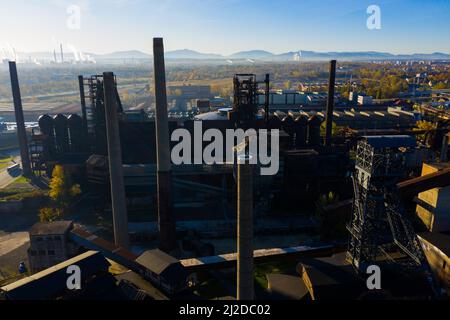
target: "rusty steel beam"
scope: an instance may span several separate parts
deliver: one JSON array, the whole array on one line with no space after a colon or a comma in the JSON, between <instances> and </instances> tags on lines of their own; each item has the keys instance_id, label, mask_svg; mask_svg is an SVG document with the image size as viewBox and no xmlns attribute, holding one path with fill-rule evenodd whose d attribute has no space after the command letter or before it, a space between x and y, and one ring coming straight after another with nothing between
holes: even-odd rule
<instances>
[{"instance_id":1,"label":"rusty steel beam","mask_svg":"<svg viewBox=\"0 0 450 320\"><path fill-rule=\"evenodd\" d=\"M405 181L398 183L397 187L401 195L405 199L410 199L414 197L418 194L425 191L436 188L441 187L450 186L450 166L440 171L423 176Z\"/></svg>"}]
</instances>

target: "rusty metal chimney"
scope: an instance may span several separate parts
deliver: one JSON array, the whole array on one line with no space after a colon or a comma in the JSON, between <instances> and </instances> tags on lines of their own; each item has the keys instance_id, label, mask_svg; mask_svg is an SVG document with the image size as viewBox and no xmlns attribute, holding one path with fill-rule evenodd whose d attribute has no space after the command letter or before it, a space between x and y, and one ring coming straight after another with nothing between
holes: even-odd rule
<instances>
[{"instance_id":1,"label":"rusty metal chimney","mask_svg":"<svg viewBox=\"0 0 450 320\"><path fill-rule=\"evenodd\" d=\"M175 223L172 209L171 186L172 182L171 171L169 128L167 99L164 54L163 38L153 38L154 67L154 75L156 108L156 127L157 149L157 186L158 208L158 222L160 241L160 249L166 252L169 252L176 248L176 244Z\"/></svg>"},{"instance_id":2,"label":"rusty metal chimney","mask_svg":"<svg viewBox=\"0 0 450 320\"><path fill-rule=\"evenodd\" d=\"M237 266L237 300L254 300L254 283L253 270L254 266L253 255L253 176L254 166L249 164L250 156L241 156L237 158L238 164L238 189L237 212L238 225L237 228L238 237L237 242L238 249Z\"/></svg>"},{"instance_id":3,"label":"rusty metal chimney","mask_svg":"<svg viewBox=\"0 0 450 320\"><path fill-rule=\"evenodd\" d=\"M105 112L105 119L106 125L109 165L113 222L115 244L124 248L129 248L128 222L126 202L122 161L122 154L120 140L119 125L117 113L118 106L115 91L115 80L113 72L106 72L103 74L104 86Z\"/></svg>"},{"instance_id":4,"label":"rusty metal chimney","mask_svg":"<svg viewBox=\"0 0 450 320\"><path fill-rule=\"evenodd\" d=\"M80 99L82 115L83 133L85 137L85 141L87 144L88 132L87 116L86 101L85 94L84 81L84 77L81 75L78 76L79 83Z\"/></svg>"},{"instance_id":5,"label":"rusty metal chimney","mask_svg":"<svg viewBox=\"0 0 450 320\"><path fill-rule=\"evenodd\" d=\"M447 158L449 146L449 133L448 133L446 134L445 134L442 141L442 145L440 159L441 162L447 162L448 159Z\"/></svg>"},{"instance_id":6,"label":"rusty metal chimney","mask_svg":"<svg viewBox=\"0 0 450 320\"><path fill-rule=\"evenodd\" d=\"M334 100L335 90L336 68L336 60L330 60L330 72L329 76L328 95L327 103L326 118L326 129L325 142L325 146L330 146L332 141L332 128L334 112Z\"/></svg>"},{"instance_id":7,"label":"rusty metal chimney","mask_svg":"<svg viewBox=\"0 0 450 320\"><path fill-rule=\"evenodd\" d=\"M20 151L23 173L23 175L28 177L32 175L31 165L29 153L28 144L23 111L20 88L19 83L16 65L16 62L10 60L9 64L12 92L13 97L15 114Z\"/></svg>"}]
</instances>

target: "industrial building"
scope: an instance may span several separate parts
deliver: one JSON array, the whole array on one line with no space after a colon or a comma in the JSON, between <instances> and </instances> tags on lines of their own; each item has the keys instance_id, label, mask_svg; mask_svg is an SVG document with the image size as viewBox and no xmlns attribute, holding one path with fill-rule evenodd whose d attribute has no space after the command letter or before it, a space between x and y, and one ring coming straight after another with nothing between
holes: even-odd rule
<instances>
[{"instance_id":1,"label":"industrial building","mask_svg":"<svg viewBox=\"0 0 450 320\"><path fill-rule=\"evenodd\" d=\"M59 222L47 223L39 223L34 225L29 231L30 239L30 247L28 250L28 258L31 272L35 273L48 268L71 258L78 253L78 246L75 245L68 242L68 234L73 227L73 222L67 221L57 221Z\"/></svg>"},{"instance_id":2,"label":"industrial building","mask_svg":"<svg viewBox=\"0 0 450 320\"><path fill-rule=\"evenodd\" d=\"M447 272L447 248L436 235L418 235L409 210L413 199L418 195L417 213L431 231L446 229L445 201L437 201L446 194L442 189L427 196L428 190L448 187L449 168L424 170L422 177L410 179L422 161L422 150L430 150L416 140L414 113L382 106L380 110L367 110L345 107L335 108L341 98L335 94L336 60L331 61L328 93L270 92L270 74L262 82L253 74L236 74L233 79L233 106L197 115L184 112L169 116L166 89L179 91L200 101L210 98L207 87L166 87L163 40L154 38L154 56L155 113L151 115L144 111L124 111L117 88L117 79L111 72L79 78L81 106L81 115L43 115L39 120L39 131L35 130L30 143L25 138L21 143L22 157L30 159L30 170L36 174L44 172L49 175L55 165L62 165L89 193L100 212L111 214L111 242L67 222L36 225L31 231L30 261L34 270L48 269L1 289L3 296L10 299L70 296L61 286L61 274L68 263L88 263L85 282L99 284L90 293L109 288L128 297L142 298L146 295L144 286L152 286L159 296L174 298L191 293L197 273L212 270L232 269L236 276L236 292L232 294L239 300L255 300L254 271L255 264L287 260L296 262L299 287L294 296L312 300L380 298L436 298L440 296ZM229 129L258 129L279 130L280 171L274 176L265 177L254 174L256 165L248 163L251 156L248 152L238 156L238 149L247 149L253 137L233 142L234 163L221 162L211 165L199 161L191 151L191 164L173 165L170 155L173 143L169 137L178 128L184 128L193 136L213 128L222 133ZM289 218L299 218L321 206L320 200L331 194L338 194L349 217L346 226L348 246L343 246L342 238L322 245L254 250L256 226L262 225L266 234L274 233L278 221L284 227ZM179 228L180 221L196 221L192 231L204 231L198 221L216 221L232 230L227 236L236 239L236 251L227 255L203 256L216 250L201 250L203 241L184 241L189 233ZM129 218L139 207L157 227L157 249L145 250L139 255L131 251L134 236L129 229ZM364 285L367 266L379 264L392 282L385 292L370 292ZM126 269L119 282L107 270L110 262L107 258ZM327 217L308 218L319 222L310 225L316 234L320 233ZM197 256L182 260L183 247L191 245ZM56 282L49 293L36 288L49 279ZM20 93L15 102L17 112L21 113ZM308 110L297 104L303 102L316 107ZM282 292L275 284L272 276L271 289ZM13 77L13 87L19 94L18 83ZM443 155L449 151L444 148L435 152ZM208 104L205 100L198 105L205 109ZM286 230L297 228L293 222ZM196 133L199 121L202 131ZM211 234L220 230L206 230Z\"/></svg>"}]
</instances>

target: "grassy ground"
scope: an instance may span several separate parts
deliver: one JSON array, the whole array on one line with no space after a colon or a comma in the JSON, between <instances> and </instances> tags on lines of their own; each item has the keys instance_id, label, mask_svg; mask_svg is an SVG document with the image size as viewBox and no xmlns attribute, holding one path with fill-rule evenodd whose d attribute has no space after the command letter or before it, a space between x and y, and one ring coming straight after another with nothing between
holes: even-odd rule
<instances>
[{"instance_id":1,"label":"grassy ground","mask_svg":"<svg viewBox=\"0 0 450 320\"><path fill-rule=\"evenodd\" d=\"M2 170L12 165L12 157L8 156L5 156L0 154L0 170Z\"/></svg>"}]
</instances>

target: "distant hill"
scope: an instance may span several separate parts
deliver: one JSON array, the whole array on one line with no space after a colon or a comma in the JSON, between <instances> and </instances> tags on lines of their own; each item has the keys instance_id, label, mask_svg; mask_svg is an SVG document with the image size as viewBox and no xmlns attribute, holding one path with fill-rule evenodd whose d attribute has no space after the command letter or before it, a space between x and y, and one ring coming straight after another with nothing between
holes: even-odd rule
<instances>
[{"instance_id":1,"label":"distant hill","mask_svg":"<svg viewBox=\"0 0 450 320\"><path fill-rule=\"evenodd\" d=\"M216 54L202 53L192 50L186 49L181 50L169 51L165 53L165 57L168 59L222 59L223 57L222 55Z\"/></svg>"},{"instance_id":2,"label":"distant hill","mask_svg":"<svg viewBox=\"0 0 450 320\"><path fill-rule=\"evenodd\" d=\"M151 55L148 54L137 50L133 50L129 51L119 51L107 54L97 55L93 55L96 60L108 60L115 59L113 60L120 59L151 59Z\"/></svg>"},{"instance_id":3,"label":"distant hill","mask_svg":"<svg viewBox=\"0 0 450 320\"><path fill-rule=\"evenodd\" d=\"M300 50L277 54L262 50L254 50L237 52L229 56L224 56L219 54L203 53L188 49L168 51L165 54L166 59L175 60L215 60L252 60L281 62L286 61L321 61L335 59L342 61L359 61L382 60L450 60L450 54L438 52L427 54L422 53L408 54L400 54L396 55L391 53L371 51L355 52L321 52ZM129 60L133 59L140 60L147 60L152 58L152 55L136 50L120 51L105 54L82 53L92 57L98 62L107 62ZM22 59L30 59L54 61L54 57L53 52L46 52L22 53L17 54ZM69 51L64 51L64 57L66 61L74 60L74 53ZM60 60L60 52L56 51L57 59Z\"/></svg>"},{"instance_id":4,"label":"distant hill","mask_svg":"<svg viewBox=\"0 0 450 320\"><path fill-rule=\"evenodd\" d=\"M274 54L267 51L261 50L253 50L249 51L243 51L235 53L227 57L229 59L266 59L271 58L275 55Z\"/></svg>"}]
</instances>

